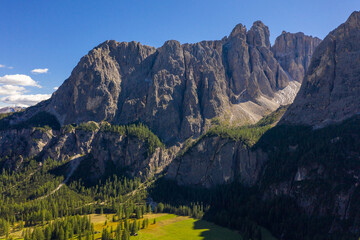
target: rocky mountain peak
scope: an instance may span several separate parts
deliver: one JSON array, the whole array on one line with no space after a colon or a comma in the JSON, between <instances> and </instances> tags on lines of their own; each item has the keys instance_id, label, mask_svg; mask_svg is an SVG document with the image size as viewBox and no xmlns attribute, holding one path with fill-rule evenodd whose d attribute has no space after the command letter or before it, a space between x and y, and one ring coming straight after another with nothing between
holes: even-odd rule
<instances>
[{"instance_id":1,"label":"rocky mountain peak","mask_svg":"<svg viewBox=\"0 0 360 240\"><path fill-rule=\"evenodd\" d=\"M299 83L294 83L271 52L268 27L260 21L256 21L248 32L244 25L238 24L227 38L215 41L204 41L193 44L181 44L175 40L168 40L158 49L135 42L117 42L113 40L106 41L95 48L82 58L70 76L49 100L28 111L23 115L31 116L38 111L46 111L56 116L61 125L91 121L100 122L104 120L116 124L125 124L140 122L145 124L166 143L175 144L191 137L196 137L208 130L214 117L236 125L254 123L280 106L291 103L299 87Z\"/></svg>"},{"instance_id":2,"label":"rocky mountain peak","mask_svg":"<svg viewBox=\"0 0 360 240\"><path fill-rule=\"evenodd\" d=\"M329 34L319 45L315 51L310 65L300 91L291 107L284 117L283 122L298 124L308 124L317 127L321 127L333 122L341 121L360 112L360 46L360 12L354 12L345 23L341 25Z\"/></svg>"},{"instance_id":3,"label":"rocky mountain peak","mask_svg":"<svg viewBox=\"0 0 360 240\"><path fill-rule=\"evenodd\" d=\"M346 20L346 24L351 26L354 27L359 27L360 11L354 11L349 17L347 21Z\"/></svg>"},{"instance_id":4,"label":"rocky mountain peak","mask_svg":"<svg viewBox=\"0 0 360 240\"><path fill-rule=\"evenodd\" d=\"M288 72L292 79L297 81L301 83L308 68L310 64L311 58L314 51L321 41L319 38L305 35L304 33L300 32L294 34L289 32L283 31L281 35L277 37L274 44L271 49L275 57L279 62L284 70Z\"/></svg>"},{"instance_id":5,"label":"rocky mountain peak","mask_svg":"<svg viewBox=\"0 0 360 240\"><path fill-rule=\"evenodd\" d=\"M250 29L247 34L247 40L248 44L253 46L258 47L264 46L265 47L270 48L270 42L269 38L270 36L270 32L268 28L265 24L260 21L256 21Z\"/></svg>"},{"instance_id":6,"label":"rocky mountain peak","mask_svg":"<svg viewBox=\"0 0 360 240\"><path fill-rule=\"evenodd\" d=\"M229 38L239 37L242 38L246 37L247 30L245 26L242 24L237 24L229 36Z\"/></svg>"},{"instance_id":7,"label":"rocky mountain peak","mask_svg":"<svg viewBox=\"0 0 360 240\"><path fill-rule=\"evenodd\" d=\"M181 43L179 41L175 40L167 40L163 45L161 48L161 49L164 48L164 49L169 50L179 48L181 47Z\"/></svg>"}]
</instances>

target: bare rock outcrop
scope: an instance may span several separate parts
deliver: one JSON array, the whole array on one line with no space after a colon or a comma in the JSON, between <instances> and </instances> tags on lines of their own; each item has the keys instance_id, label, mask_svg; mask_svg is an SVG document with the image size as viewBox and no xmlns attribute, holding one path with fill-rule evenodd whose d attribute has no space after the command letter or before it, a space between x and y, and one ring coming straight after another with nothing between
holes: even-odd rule
<instances>
[{"instance_id":1,"label":"bare rock outcrop","mask_svg":"<svg viewBox=\"0 0 360 240\"><path fill-rule=\"evenodd\" d=\"M104 132L99 130L89 131L75 129L67 130L63 129L56 131L47 129L31 128L33 129L13 130L0 132L0 155L4 169L14 169L22 163L24 159L29 158L45 159L50 158L60 161L67 161L79 156L84 156L82 160L83 165L87 166L88 170L85 174L86 177L93 180L98 178L105 174L108 166L114 167L118 169L124 169L127 174L136 177L146 178L162 171L170 162L174 157L171 149L159 148L155 149L154 152L149 152L147 144L144 141L137 138L110 132Z\"/></svg>"},{"instance_id":2,"label":"bare rock outcrop","mask_svg":"<svg viewBox=\"0 0 360 240\"><path fill-rule=\"evenodd\" d=\"M315 51L309 68L304 80L303 84L293 104L285 115L282 121L284 123L313 125L315 127L321 127L328 124L341 121L354 115L360 113L360 43L360 12L353 12L346 22L331 32L320 44Z\"/></svg>"},{"instance_id":3,"label":"bare rock outcrop","mask_svg":"<svg viewBox=\"0 0 360 240\"><path fill-rule=\"evenodd\" d=\"M290 104L300 84L294 84L273 55L269 40L269 29L262 22L258 21L248 30L241 24L236 26L229 36L219 41L205 41L193 44L181 44L174 40L165 42L163 46L157 49L136 42L124 43L113 41L106 41L95 48L82 58L70 76L48 101L39 106L44 110L56 116L61 124L78 123L86 121L94 121L99 122L103 120L118 124L126 124L134 122L142 122L150 127L161 139L170 144L201 135L210 126L210 120L216 117L237 125L253 123L283 104Z\"/></svg>"},{"instance_id":4,"label":"bare rock outcrop","mask_svg":"<svg viewBox=\"0 0 360 240\"><path fill-rule=\"evenodd\" d=\"M274 44L271 49L275 57L282 67L291 77L293 79L301 83L307 71L311 61L311 58L316 48L320 44L321 40L319 38L305 35L305 34L300 32L295 34L283 31L281 35L277 37Z\"/></svg>"},{"instance_id":5,"label":"bare rock outcrop","mask_svg":"<svg viewBox=\"0 0 360 240\"><path fill-rule=\"evenodd\" d=\"M180 185L186 185L210 188L220 185L233 182L234 180L238 180L245 185L252 186L257 182L263 166L267 159L267 155L259 149L255 150L245 146L244 143L222 138L218 136L213 137L206 137L201 140L194 146L182 155L177 157L168 167L167 178L175 180Z\"/></svg>"}]
</instances>

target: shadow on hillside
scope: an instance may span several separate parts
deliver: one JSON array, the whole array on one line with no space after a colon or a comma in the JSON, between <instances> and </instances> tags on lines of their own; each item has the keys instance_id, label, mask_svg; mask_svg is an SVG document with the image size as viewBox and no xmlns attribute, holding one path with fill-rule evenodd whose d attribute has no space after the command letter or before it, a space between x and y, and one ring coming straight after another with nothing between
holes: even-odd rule
<instances>
[{"instance_id":1,"label":"shadow on hillside","mask_svg":"<svg viewBox=\"0 0 360 240\"><path fill-rule=\"evenodd\" d=\"M242 240L243 238L238 234L228 229L224 228L203 220L196 220L198 221L194 222L194 227L192 227L196 230L200 230L205 229L200 235L204 240L225 240L223 239L230 240Z\"/></svg>"}]
</instances>

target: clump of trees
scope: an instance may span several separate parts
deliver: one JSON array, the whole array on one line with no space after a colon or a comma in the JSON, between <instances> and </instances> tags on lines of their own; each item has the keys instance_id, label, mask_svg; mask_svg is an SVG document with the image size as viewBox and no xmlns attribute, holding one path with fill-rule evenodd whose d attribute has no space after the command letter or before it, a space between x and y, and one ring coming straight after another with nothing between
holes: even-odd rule
<instances>
[{"instance_id":1,"label":"clump of trees","mask_svg":"<svg viewBox=\"0 0 360 240\"><path fill-rule=\"evenodd\" d=\"M289 106L282 106L274 112L267 116L263 118L257 123L253 125L243 126L239 126L235 127L226 125L219 122L206 133L205 136L211 136L215 135L219 136L223 138L227 138L231 139L235 141L239 141L243 142L246 146L251 147L255 145L259 140L269 129L273 127L276 122L279 121Z\"/></svg>"},{"instance_id":2,"label":"clump of trees","mask_svg":"<svg viewBox=\"0 0 360 240\"><path fill-rule=\"evenodd\" d=\"M91 222L91 218L86 216L80 216L78 215L76 216L65 217L65 219L59 219L47 224L45 227L35 227L33 231L29 229L24 231L24 240L50 240L54 239L58 240L73 239L76 235L80 240L84 236L88 236L88 239L93 238L94 234L95 234L94 230L94 226Z\"/></svg>"},{"instance_id":3,"label":"clump of trees","mask_svg":"<svg viewBox=\"0 0 360 240\"><path fill-rule=\"evenodd\" d=\"M201 203L191 203L188 205L186 205L174 206L170 204L164 204L160 202L161 203L158 203L154 210L155 213L169 213L182 216L187 216L192 217L197 219L201 219L204 215L204 213L208 211L210 208L210 206L205 206Z\"/></svg>"},{"instance_id":4,"label":"clump of trees","mask_svg":"<svg viewBox=\"0 0 360 240\"><path fill-rule=\"evenodd\" d=\"M230 127L220 125L212 128L206 133L206 136L212 136L214 135L219 136L223 138L227 138L231 139L235 141L240 141L242 142L246 145L250 147L254 145L260 138L264 133L268 131L271 127L270 125L262 126L261 127L255 126Z\"/></svg>"},{"instance_id":5,"label":"clump of trees","mask_svg":"<svg viewBox=\"0 0 360 240\"><path fill-rule=\"evenodd\" d=\"M96 130L100 128L99 127L97 123L92 121L88 121L90 122L81 123L78 125L76 127L77 130L91 132Z\"/></svg>"},{"instance_id":6,"label":"clump of trees","mask_svg":"<svg viewBox=\"0 0 360 240\"><path fill-rule=\"evenodd\" d=\"M101 126L101 131L105 132L109 132L116 133L122 135L131 137L135 137L142 141L146 143L148 149L147 154L150 155L155 152L156 148L163 147L164 147L164 145L158 137L145 125L140 123L141 124L121 125L112 125L108 123L104 122L103 122Z\"/></svg>"},{"instance_id":7,"label":"clump of trees","mask_svg":"<svg viewBox=\"0 0 360 240\"><path fill-rule=\"evenodd\" d=\"M1 219L0 217L0 236L5 235L7 239L9 235L9 225L8 221L4 220L6 219Z\"/></svg>"}]
</instances>

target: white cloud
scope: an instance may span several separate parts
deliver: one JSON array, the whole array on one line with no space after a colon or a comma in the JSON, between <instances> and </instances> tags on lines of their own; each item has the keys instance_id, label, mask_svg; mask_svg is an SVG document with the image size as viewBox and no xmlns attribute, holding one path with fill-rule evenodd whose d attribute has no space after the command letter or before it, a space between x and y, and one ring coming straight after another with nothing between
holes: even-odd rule
<instances>
[{"instance_id":1,"label":"white cloud","mask_svg":"<svg viewBox=\"0 0 360 240\"><path fill-rule=\"evenodd\" d=\"M0 85L0 95L18 95L24 93L26 89L24 87L9 85Z\"/></svg>"},{"instance_id":2,"label":"white cloud","mask_svg":"<svg viewBox=\"0 0 360 240\"><path fill-rule=\"evenodd\" d=\"M32 73L39 74L47 73L48 71L48 69L46 68L42 69L35 69L31 70Z\"/></svg>"},{"instance_id":3,"label":"white cloud","mask_svg":"<svg viewBox=\"0 0 360 240\"><path fill-rule=\"evenodd\" d=\"M2 77L0 77L0 83L2 84L13 85L30 86L34 86L40 88L41 88L41 86L29 76L21 74L17 74L13 75L6 75Z\"/></svg>"},{"instance_id":4,"label":"white cloud","mask_svg":"<svg viewBox=\"0 0 360 240\"><path fill-rule=\"evenodd\" d=\"M59 87L54 87L53 89L56 91L56 89L57 91Z\"/></svg>"},{"instance_id":5,"label":"white cloud","mask_svg":"<svg viewBox=\"0 0 360 240\"><path fill-rule=\"evenodd\" d=\"M0 99L3 103L10 105L13 105L26 107L34 105L41 101L49 99L51 96L51 94L35 94L33 95L15 95L4 97Z\"/></svg>"},{"instance_id":6,"label":"white cloud","mask_svg":"<svg viewBox=\"0 0 360 240\"><path fill-rule=\"evenodd\" d=\"M5 68L12 69L15 68L11 66L7 67L6 65L0 64L0 68Z\"/></svg>"}]
</instances>

